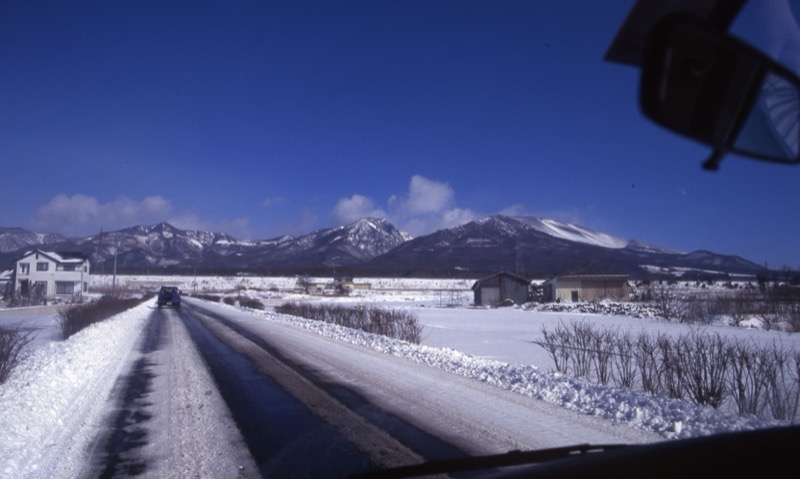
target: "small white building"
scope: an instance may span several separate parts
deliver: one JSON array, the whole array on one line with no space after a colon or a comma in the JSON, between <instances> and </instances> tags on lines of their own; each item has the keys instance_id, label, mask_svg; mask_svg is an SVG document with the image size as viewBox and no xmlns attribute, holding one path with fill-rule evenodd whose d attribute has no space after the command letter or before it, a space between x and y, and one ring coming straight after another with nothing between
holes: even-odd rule
<instances>
[{"instance_id":1,"label":"small white building","mask_svg":"<svg viewBox=\"0 0 800 479\"><path fill-rule=\"evenodd\" d=\"M39 250L27 251L16 263L14 273L14 289L16 293L26 297L33 295L39 295L47 299L72 299L81 296L88 291L88 285L90 270L90 263L88 258L81 254L75 253L59 253Z\"/></svg>"}]
</instances>

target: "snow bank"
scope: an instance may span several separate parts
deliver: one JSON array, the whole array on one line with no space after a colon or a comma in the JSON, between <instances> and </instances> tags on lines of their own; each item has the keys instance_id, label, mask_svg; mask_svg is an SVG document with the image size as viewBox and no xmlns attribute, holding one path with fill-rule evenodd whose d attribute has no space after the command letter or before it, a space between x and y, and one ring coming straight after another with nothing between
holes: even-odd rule
<instances>
[{"instance_id":1,"label":"snow bank","mask_svg":"<svg viewBox=\"0 0 800 479\"><path fill-rule=\"evenodd\" d=\"M59 461L58 468L70 467L69 458L81 458L79 454L48 454L42 458L40 448L68 450L81 440L73 435L82 421L92 420L102 407L102 399L107 398L114 380L109 383L108 378L115 378L122 372L127 355L141 330L142 323L148 312L147 305L143 304L110 319L93 325L73 336L70 340L49 342L33 350L12 373L9 379L0 389L0 478L15 478L36 476L47 477L47 471L57 466L46 462L48 458Z\"/></svg>"}]
</instances>

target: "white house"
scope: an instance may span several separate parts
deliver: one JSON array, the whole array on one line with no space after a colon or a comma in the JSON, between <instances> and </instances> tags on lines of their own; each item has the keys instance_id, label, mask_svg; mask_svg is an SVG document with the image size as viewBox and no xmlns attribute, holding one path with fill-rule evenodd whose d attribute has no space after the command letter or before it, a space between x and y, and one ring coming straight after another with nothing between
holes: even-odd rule
<instances>
[{"instance_id":1,"label":"white house","mask_svg":"<svg viewBox=\"0 0 800 479\"><path fill-rule=\"evenodd\" d=\"M56 298L70 299L82 296L88 289L88 283L90 271L90 262L83 254L69 253L60 253L36 250L26 252L16 263L14 284L15 292L23 296L29 296L33 294L40 294L45 298L51 299Z\"/></svg>"}]
</instances>

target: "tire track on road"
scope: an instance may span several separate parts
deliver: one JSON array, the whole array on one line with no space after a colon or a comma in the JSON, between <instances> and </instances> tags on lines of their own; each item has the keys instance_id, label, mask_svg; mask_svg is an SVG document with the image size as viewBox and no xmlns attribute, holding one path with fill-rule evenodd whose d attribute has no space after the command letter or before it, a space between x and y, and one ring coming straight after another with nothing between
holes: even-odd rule
<instances>
[{"instance_id":1,"label":"tire track on road","mask_svg":"<svg viewBox=\"0 0 800 479\"><path fill-rule=\"evenodd\" d=\"M264 446L269 450L268 439L260 436L266 428L280 428L285 418L268 417L270 407L275 408L275 404L271 404L282 392L272 389L268 392L254 390L229 392L226 398L235 418L238 410L248 410L237 421L263 474L276 466L274 454L297 454L299 449L305 456L296 456L292 461L294 467L309 466L308 462L316 462L329 478L373 469L420 463L423 458L397 441L384 431L370 423L285 363L251 340L222 323L219 318L207 314L198 307L183 307L181 315L195 340L203 344L202 350L206 351L209 337L202 337L204 331L249 362L244 364L231 357L226 358L228 378L222 377L224 372L214 374L224 395L234 386L225 383L234 375L246 375L245 369L251 368L259 373L260 378L244 378L252 383L256 380L263 382L272 381L294 401L298 401L309 412L333 431L334 435L318 425L309 424L291 425L300 429L307 428L309 434L301 434L289 440L299 442L288 447L284 442L278 445L281 451L263 451ZM278 404L277 412L296 414L291 403ZM262 399L258 405L247 404L253 397ZM302 451L309 446L323 449ZM263 426L254 426L258 421L264 421ZM321 435L327 437L325 441L320 440ZM215 367L209 364L213 372Z\"/></svg>"}]
</instances>

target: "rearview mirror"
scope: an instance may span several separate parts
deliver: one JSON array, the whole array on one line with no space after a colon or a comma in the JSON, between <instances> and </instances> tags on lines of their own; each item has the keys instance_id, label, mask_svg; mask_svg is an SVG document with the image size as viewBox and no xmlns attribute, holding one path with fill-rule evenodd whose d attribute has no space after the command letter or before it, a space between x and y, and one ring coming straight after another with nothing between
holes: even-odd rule
<instances>
[{"instance_id":1,"label":"rearview mirror","mask_svg":"<svg viewBox=\"0 0 800 479\"><path fill-rule=\"evenodd\" d=\"M723 154L731 152L768 161L792 164L800 162L800 79L793 73L755 49L723 32L713 30L695 20L681 16L666 20L653 29L644 47L640 88L640 101L643 112L659 125L713 147L713 153L703 166L708 169L716 169Z\"/></svg>"}]
</instances>

